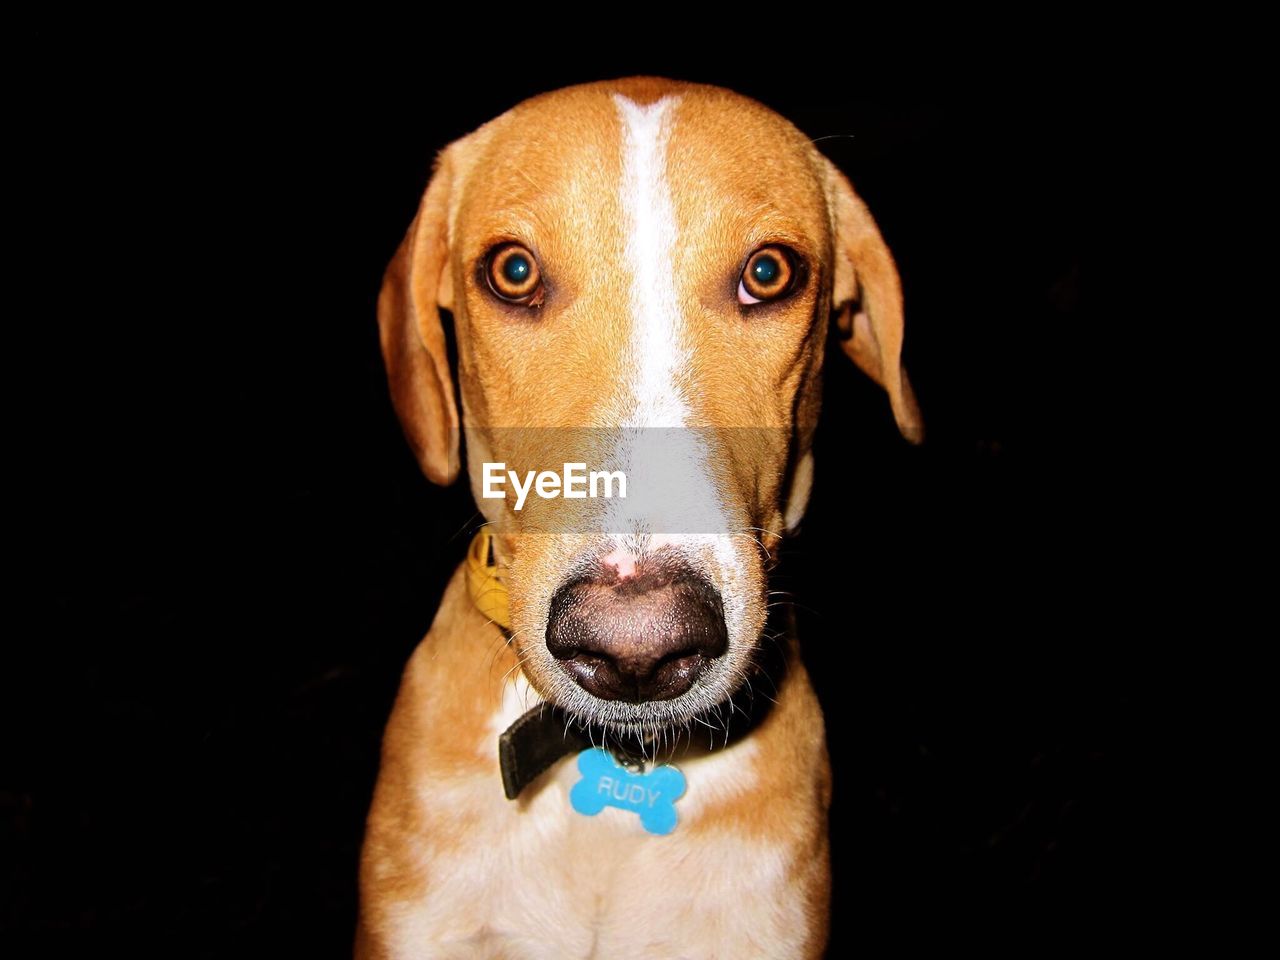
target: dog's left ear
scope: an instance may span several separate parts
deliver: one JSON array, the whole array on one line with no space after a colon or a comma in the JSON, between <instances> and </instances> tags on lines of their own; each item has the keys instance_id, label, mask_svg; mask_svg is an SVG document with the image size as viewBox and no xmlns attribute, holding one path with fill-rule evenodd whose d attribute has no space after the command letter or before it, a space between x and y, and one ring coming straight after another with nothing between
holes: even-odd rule
<instances>
[{"instance_id":1,"label":"dog's left ear","mask_svg":"<svg viewBox=\"0 0 1280 960\"><path fill-rule=\"evenodd\" d=\"M899 431L911 443L918 444L924 439L924 424L914 392L900 358L904 332L903 299L898 272L890 252L865 204L855 193L848 179L827 159L827 197L835 228L835 271L833 281L832 304L844 351L867 376L886 389Z\"/></svg>"},{"instance_id":2,"label":"dog's left ear","mask_svg":"<svg viewBox=\"0 0 1280 960\"><path fill-rule=\"evenodd\" d=\"M453 177L449 150L442 152L415 218L385 272L378 302L380 337L393 402L405 434L428 479L445 486L455 479L459 470L458 451L459 421L440 310L454 307L448 253L448 218Z\"/></svg>"}]
</instances>

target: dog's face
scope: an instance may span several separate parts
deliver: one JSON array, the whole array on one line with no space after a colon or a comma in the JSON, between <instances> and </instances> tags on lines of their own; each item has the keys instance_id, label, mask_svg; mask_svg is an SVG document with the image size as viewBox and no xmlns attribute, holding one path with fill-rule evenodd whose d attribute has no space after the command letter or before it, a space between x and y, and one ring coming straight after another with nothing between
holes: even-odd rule
<instances>
[{"instance_id":1,"label":"dog's face","mask_svg":"<svg viewBox=\"0 0 1280 960\"><path fill-rule=\"evenodd\" d=\"M688 721L727 699L746 676L765 627L768 561L780 537L798 521L808 498L824 339L833 316L851 358L886 389L903 435L916 442L922 431L918 409L901 365L902 315L898 274L873 221L847 181L793 125L757 103L724 90L647 78L569 88L525 102L445 150L408 234L387 272L378 307L383 343L396 410L429 478L447 484L457 475L459 430L465 432L469 475L508 583L513 639L524 672L537 691L584 719L634 729ZM506 499L484 498L485 463L503 463L522 479L529 470L561 471L567 461L626 474L627 498L541 499L531 490L520 511L509 481ZM458 412L438 308L453 312L462 413Z\"/></svg>"}]
</instances>

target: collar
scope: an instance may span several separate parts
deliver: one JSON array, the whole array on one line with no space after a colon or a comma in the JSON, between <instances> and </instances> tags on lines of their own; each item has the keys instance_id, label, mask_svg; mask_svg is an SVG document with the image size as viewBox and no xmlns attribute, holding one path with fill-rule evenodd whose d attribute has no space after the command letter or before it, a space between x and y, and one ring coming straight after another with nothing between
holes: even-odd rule
<instances>
[{"instance_id":1,"label":"collar","mask_svg":"<svg viewBox=\"0 0 1280 960\"><path fill-rule=\"evenodd\" d=\"M503 575L496 562L493 549L493 537L488 527L482 527L473 538L466 556L466 580L470 598L478 610L504 631L510 631L508 592Z\"/></svg>"},{"instance_id":2,"label":"collar","mask_svg":"<svg viewBox=\"0 0 1280 960\"><path fill-rule=\"evenodd\" d=\"M679 743L686 738L683 725L678 732L658 730L646 738L636 734L623 734L598 726L586 724L550 703L540 703L518 718L499 738L499 760L505 794L510 801L518 798L526 786L563 756L597 745L605 746L624 766L634 767L657 761L668 762L681 750ZM510 638L509 596L504 577L495 560L491 530L483 526L473 539L465 559L467 590L475 607ZM709 749L722 750L748 733L772 705L766 696L753 697L749 686L711 713L704 725L715 732L710 735ZM766 644L765 650L777 654L779 644ZM760 663L756 669L764 673L767 664Z\"/></svg>"},{"instance_id":3,"label":"collar","mask_svg":"<svg viewBox=\"0 0 1280 960\"><path fill-rule=\"evenodd\" d=\"M694 730L706 729L708 737L705 747L709 752L717 752L735 744L749 733L773 705L765 696L755 697L741 691L703 719L690 724L688 730L682 725L643 736L632 733L619 733L594 724L588 725L549 703L538 704L517 719L499 738L499 765L507 800L516 800L531 782L566 755L598 746L608 750L620 765L642 772L647 764L668 764L688 754L696 747Z\"/></svg>"}]
</instances>

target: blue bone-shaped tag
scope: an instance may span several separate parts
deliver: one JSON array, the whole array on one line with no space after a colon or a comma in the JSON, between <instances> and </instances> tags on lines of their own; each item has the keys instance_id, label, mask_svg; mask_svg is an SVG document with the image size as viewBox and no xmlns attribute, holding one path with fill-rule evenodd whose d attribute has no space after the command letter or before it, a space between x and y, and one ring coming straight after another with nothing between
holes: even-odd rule
<instances>
[{"instance_id":1,"label":"blue bone-shaped tag","mask_svg":"<svg viewBox=\"0 0 1280 960\"><path fill-rule=\"evenodd\" d=\"M634 773L619 765L607 751L597 748L582 750L577 761L582 777L570 790L570 801L574 810L583 815L596 816L607 805L639 814L641 824L650 834L668 835L677 825L675 802L685 791L686 782L682 773L673 766L659 766L645 774Z\"/></svg>"}]
</instances>

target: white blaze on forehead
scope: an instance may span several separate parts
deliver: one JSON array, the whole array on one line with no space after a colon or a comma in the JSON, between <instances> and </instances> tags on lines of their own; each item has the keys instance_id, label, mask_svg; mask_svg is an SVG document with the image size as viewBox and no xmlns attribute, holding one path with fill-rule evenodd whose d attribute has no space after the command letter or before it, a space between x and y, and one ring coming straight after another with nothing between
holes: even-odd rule
<instances>
[{"instance_id":1,"label":"white blaze on forehead","mask_svg":"<svg viewBox=\"0 0 1280 960\"><path fill-rule=\"evenodd\" d=\"M625 419L628 426L677 428L685 426L689 412L678 385L687 361L683 345L683 330L675 286L674 257L677 236L666 166L666 155L674 110L680 98L666 97L644 107L621 95L613 96L624 128L621 199L626 219L627 239L624 268L631 272L630 308L634 324L631 346L633 413Z\"/></svg>"},{"instance_id":2,"label":"white blaze on forehead","mask_svg":"<svg viewBox=\"0 0 1280 960\"><path fill-rule=\"evenodd\" d=\"M626 243L620 268L629 278L630 334L625 353L626 371L620 397L618 455L628 476L628 499L608 504L609 532L641 537L657 533L675 534L707 530L690 512L704 509L716 500L707 470L705 444L688 429L692 413L682 388L687 382L689 361L674 272L677 231L666 160L678 97L664 97L645 107L620 94L613 97L622 127L622 171L620 197Z\"/></svg>"},{"instance_id":3,"label":"white blaze on forehead","mask_svg":"<svg viewBox=\"0 0 1280 960\"><path fill-rule=\"evenodd\" d=\"M625 551L668 543L715 561L724 575L737 567L727 533L727 514L710 472L708 440L714 445L715 437L702 435L683 390L689 385L689 359L686 332L677 295L675 265L678 236L667 166L667 153L679 97L664 97L645 107L620 94L613 97L622 125L622 175L620 193L626 240L623 269L629 272L632 330L628 347L628 378L619 419L623 435L618 452L628 476L628 496L607 504L607 530L615 535L615 544ZM726 597L726 607L733 608L734 598Z\"/></svg>"}]
</instances>

